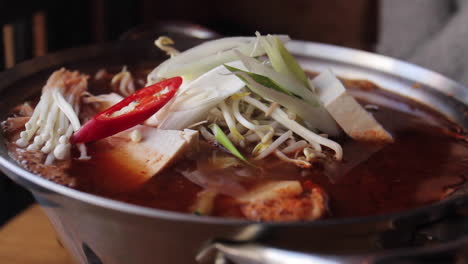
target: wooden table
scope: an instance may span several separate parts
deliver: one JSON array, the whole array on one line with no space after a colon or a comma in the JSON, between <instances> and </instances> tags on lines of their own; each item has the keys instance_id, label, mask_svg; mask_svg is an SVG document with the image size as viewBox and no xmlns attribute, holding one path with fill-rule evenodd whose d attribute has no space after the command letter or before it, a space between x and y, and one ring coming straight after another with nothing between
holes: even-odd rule
<instances>
[{"instance_id":1,"label":"wooden table","mask_svg":"<svg viewBox=\"0 0 468 264\"><path fill-rule=\"evenodd\" d=\"M75 263L64 248L60 245L56 237L56 234L48 220L46 215L38 205L33 205L17 216L0 229L0 263L17 264L71 264Z\"/></svg>"}]
</instances>

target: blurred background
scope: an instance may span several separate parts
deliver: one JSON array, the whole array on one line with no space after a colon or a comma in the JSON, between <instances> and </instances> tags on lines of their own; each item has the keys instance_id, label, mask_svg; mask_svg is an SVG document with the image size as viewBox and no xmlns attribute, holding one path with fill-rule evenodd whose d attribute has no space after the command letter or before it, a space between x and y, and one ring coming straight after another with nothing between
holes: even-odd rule
<instances>
[{"instance_id":1,"label":"blurred background","mask_svg":"<svg viewBox=\"0 0 468 264\"><path fill-rule=\"evenodd\" d=\"M98 0L64 1L51 0L31 1L16 0L12 1L0 0L0 70L5 70L23 61L67 48L118 40L122 33L139 25L148 25L169 21L183 21L200 25L211 29L222 35L252 35L257 30L263 33L281 33L288 34L293 38L327 43L378 52L407 60L438 71L463 83L468 84L468 53L463 51L468 45L468 23L467 0L331 0L327 1L313 0L289 0L285 1L259 0L242 0L230 1L208 0L187 1L181 0L162 1L154 0ZM18 212L32 202L30 195L0 174L0 226Z\"/></svg>"}]
</instances>

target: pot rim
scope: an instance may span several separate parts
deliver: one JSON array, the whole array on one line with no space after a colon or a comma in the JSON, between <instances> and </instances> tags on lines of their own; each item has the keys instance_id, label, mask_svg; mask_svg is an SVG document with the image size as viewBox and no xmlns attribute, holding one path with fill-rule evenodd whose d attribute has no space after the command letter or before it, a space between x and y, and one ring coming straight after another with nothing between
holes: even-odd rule
<instances>
[{"instance_id":1,"label":"pot rim","mask_svg":"<svg viewBox=\"0 0 468 264\"><path fill-rule=\"evenodd\" d=\"M397 218L404 218L437 210L464 200L468 201L468 196L463 196L444 200L421 207L398 212L378 215L337 219L322 219L305 222L256 222L247 220L209 216L201 216L146 207L127 203L103 197L66 187L43 178L22 168L8 156L0 155L0 168L13 174L40 188L74 199L97 206L130 214L153 218L153 217L179 221L224 225L237 225L260 224L266 226L312 225L316 226L327 225L339 225L385 221ZM463 104L468 106L468 88L440 74L410 63L378 54L334 45L298 40L292 40L286 44L294 55L305 56L313 56L318 58L331 59L340 63L351 64L361 67L376 70L383 73L402 77L415 82L428 85L439 92L452 97ZM74 58L82 57L75 55L89 51L94 54L102 47L108 47L119 43L106 43L69 49L21 63L9 70L0 73L0 80L13 77L13 83L25 77L21 75L21 70L30 67L40 60L44 63L49 58L53 58L51 63L45 63L47 68L60 66L53 62L65 55L75 54ZM11 86L10 84L0 81L0 86Z\"/></svg>"}]
</instances>

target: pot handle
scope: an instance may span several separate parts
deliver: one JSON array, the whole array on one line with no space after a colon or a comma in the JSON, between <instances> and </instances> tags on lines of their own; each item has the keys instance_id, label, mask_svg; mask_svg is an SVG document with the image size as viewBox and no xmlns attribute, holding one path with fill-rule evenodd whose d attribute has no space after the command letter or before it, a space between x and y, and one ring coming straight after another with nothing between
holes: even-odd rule
<instances>
[{"instance_id":1,"label":"pot handle","mask_svg":"<svg viewBox=\"0 0 468 264\"><path fill-rule=\"evenodd\" d=\"M287 264L291 263L300 264L326 264L349 263L363 263L367 259L360 257L353 257L331 256L299 252L287 250L265 246L260 244L250 243L245 244L241 243L215 242L201 251L197 256L196 259L199 263L209 263L215 255L215 262L210 262L217 264L237 263L241 264Z\"/></svg>"},{"instance_id":2,"label":"pot handle","mask_svg":"<svg viewBox=\"0 0 468 264\"><path fill-rule=\"evenodd\" d=\"M387 264L398 263L434 263L434 258L439 263L453 263L468 259L468 204L460 203L448 217L430 224L423 225L413 231L413 238L421 241L416 242L417 246L400 249L388 249L375 253L364 253L360 255L331 254L327 255L310 252L303 252L277 248L256 242L269 231L261 225L255 225L245 230L231 240L215 240L200 251L196 258L199 263L211 263L215 255L215 264L236 263L259 264L284 264L288 263L309 264L316 263L320 264L357 263Z\"/></svg>"},{"instance_id":3,"label":"pot handle","mask_svg":"<svg viewBox=\"0 0 468 264\"><path fill-rule=\"evenodd\" d=\"M290 263L301 264L336 264L345 263L349 264L358 263L386 264L399 263L426 263L431 260L437 259L441 263L455 263L457 259L462 260L468 258L468 237L457 241L449 242L444 244L414 249L405 249L374 255L327 255L299 252L275 248L253 243L236 243L216 242L204 249L197 255L196 260L200 263L206 263L213 259L214 253L216 253L215 264L235 263L244 264L286 264Z\"/></svg>"},{"instance_id":4,"label":"pot handle","mask_svg":"<svg viewBox=\"0 0 468 264\"><path fill-rule=\"evenodd\" d=\"M188 22L182 21L168 21L166 22L157 22L159 23L141 25L133 28L125 32L121 35L119 39L123 41L130 40L136 40L147 39L153 41L158 36L163 35L187 37L190 38L208 40L218 38L223 36L213 30L207 28L200 25Z\"/></svg>"}]
</instances>

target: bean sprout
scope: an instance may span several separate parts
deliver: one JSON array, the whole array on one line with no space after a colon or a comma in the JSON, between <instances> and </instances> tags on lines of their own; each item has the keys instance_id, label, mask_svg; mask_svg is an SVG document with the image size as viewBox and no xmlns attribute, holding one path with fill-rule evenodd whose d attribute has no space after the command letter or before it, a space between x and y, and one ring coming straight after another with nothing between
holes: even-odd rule
<instances>
[{"instance_id":1,"label":"bean sprout","mask_svg":"<svg viewBox=\"0 0 468 264\"><path fill-rule=\"evenodd\" d=\"M277 157L282 160L289 163L293 163L295 165L299 167L306 168L310 168L311 166L312 165L308 162L303 160L296 159L292 159L285 155L284 153L279 150L275 150L274 152Z\"/></svg>"},{"instance_id":2,"label":"bean sprout","mask_svg":"<svg viewBox=\"0 0 468 264\"><path fill-rule=\"evenodd\" d=\"M74 131L77 131L81 126L78 116L80 99L87 88L87 76L81 75L77 72L71 72L62 68L51 75L43 89L41 97L30 119L25 125L25 130L20 133L20 137L16 142L18 147L25 148L29 151L39 151L47 155L44 164L49 165L53 164L54 160L65 160L70 156L71 146L69 139ZM86 153L86 149L84 145L79 148L81 153ZM87 154L80 157L87 157Z\"/></svg>"},{"instance_id":3,"label":"bean sprout","mask_svg":"<svg viewBox=\"0 0 468 264\"><path fill-rule=\"evenodd\" d=\"M304 127L295 121L288 118L288 116L285 112L278 108L272 112L271 117L277 121L284 126L287 127L300 136L308 141L312 144L317 143L328 147L335 151L335 157L338 161L342 159L343 152L341 146L337 143L329 139L320 136ZM261 102L249 96L241 98L246 102L253 105L259 109L265 112L268 110L268 107Z\"/></svg>"},{"instance_id":4,"label":"bean sprout","mask_svg":"<svg viewBox=\"0 0 468 264\"><path fill-rule=\"evenodd\" d=\"M243 140L244 139L237 129L236 124L229 110L229 109L224 101L222 101L219 105L219 106L221 110L225 121L232 135L236 142L239 142Z\"/></svg>"},{"instance_id":5,"label":"bean sprout","mask_svg":"<svg viewBox=\"0 0 468 264\"><path fill-rule=\"evenodd\" d=\"M300 140L288 146L281 150L284 154L287 154L294 153L301 150L305 148L308 144L305 140Z\"/></svg>"},{"instance_id":6,"label":"bean sprout","mask_svg":"<svg viewBox=\"0 0 468 264\"><path fill-rule=\"evenodd\" d=\"M268 117L269 117L274 110L278 107L279 107L279 104L277 102L273 102L265 113L265 116Z\"/></svg>"},{"instance_id":7,"label":"bean sprout","mask_svg":"<svg viewBox=\"0 0 468 264\"><path fill-rule=\"evenodd\" d=\"M166 36L161 36L155 41L155 45L160 49L165 52L168 56L173 57L179 54L180 54L180 52L172 46L175 42L170 38Z\"/></svg>"},{"instance_id":8,"label":"bean sprout","mask_svg":"<svg viewBox=\"0 0 468 264\"><path fill-rule=\"evenodd\" d=\"M113 77L111 81L111 85L115 91L122 95L126 97L135 92L135 86L133 78L131 73L128 71L126 66L124 66L121 71L121 72L117 74Z\"/></svg>"},{"instance_id":9,"label":"bean sprout","mask_svg":"<svg viewBox=\"0 0 468 264\"><path fill-rule=\"evenodd\" d=\"M289 131L285 133L279 137L271 144L256 157L255 159L259 160L264 158L272 153L282 144L289 138L292 136L292 131L289 130Z\"/></svg>"}]
</instances>

